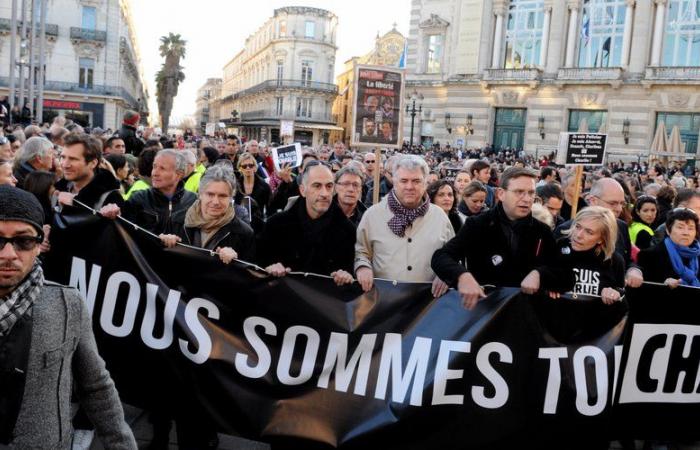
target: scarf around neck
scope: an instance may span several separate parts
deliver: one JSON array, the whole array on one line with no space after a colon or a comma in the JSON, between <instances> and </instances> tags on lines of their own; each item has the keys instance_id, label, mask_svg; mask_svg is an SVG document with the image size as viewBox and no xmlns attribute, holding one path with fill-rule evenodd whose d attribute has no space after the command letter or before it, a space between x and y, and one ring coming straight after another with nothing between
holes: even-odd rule
<instances>
[{"instance_id":1,"label":"scarf around neck","mask_svg":"<svg viewBox=\"0 0 700 450\"><path fill-rule=\"evenodd\" d=\"M390 210L394 215L388 222L388 226L393 233L399 237L404 237L406 229L413 224L416 219L425 215L429 209L430 201L427 195L421 205L414 209L410 209L403 206L396 197L393 188L387 196L388 205Z\"/></svg>"},{"instance_id":2,"label":"scarf around neck","mask_svg":"<svg viewBox=\"0 0 700 450\"><path fill-rule=\"evenodd\" d=\"M224 215L216 219L206 219L201 212L201 202L198 198L187 211L185 219L185 227L190 228L199 228L208 235L212 235L222 227L232 221L235 216L235 209L232 203L230 204ZM202 245L206 244L202 241Z\"/></svg>"},{"instance_id":3,"label":"scarf around neck","mask_svg":"<svg viewBox=\"0 0 700 450\"><path fill-rule=\"evenodd\" d=\"M44 284L43 270L39 264L37 262L25 279L8 295L0 298L0 336L7 336L20 318L31 308L38 296Z\"/></svg>"},{"instance_id":4,"label":"scarf around neck","mask_svg":"<svg viewBox=\"0 0 700 450\"><path fill-rule=\"evenodd\" d=\"M676 244L669 237L665 237L664 243L670 258L674 271L681 279L683 285L700 287L700 282L697 275L699 266L698 261L698 257L700 254L700 245L697 240L688 247ZM685 266L684 259L689 260L688 265Z\"/></svg>"}]
</instances>

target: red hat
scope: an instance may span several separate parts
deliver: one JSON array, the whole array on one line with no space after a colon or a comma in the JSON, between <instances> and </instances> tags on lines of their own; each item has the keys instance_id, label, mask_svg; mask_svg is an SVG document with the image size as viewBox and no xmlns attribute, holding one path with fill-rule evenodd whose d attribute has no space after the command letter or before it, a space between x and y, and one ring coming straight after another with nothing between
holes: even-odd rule
<instances>
[{"instance_id":1,"label":"red hat","mask_svg":"<svg viewBox=\"0 0 700 450\"><path fill-rule=\"evenodd\" d=\"M139 123L140 119L140 114L136 113L132 115L125 115L124 120L123 118L123 123L134 127Z\"/></svg>"}]
</instances>

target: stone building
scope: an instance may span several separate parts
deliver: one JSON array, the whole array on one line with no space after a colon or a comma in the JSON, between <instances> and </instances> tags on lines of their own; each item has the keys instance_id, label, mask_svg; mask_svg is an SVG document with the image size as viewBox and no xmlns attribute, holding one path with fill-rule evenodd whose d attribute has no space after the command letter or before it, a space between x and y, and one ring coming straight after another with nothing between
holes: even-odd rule
<instances>
[{"instance_id":1,"label":"stone building","mask_svg":"<svg viewBox=\"0 0 700 450\"><path fill-rule=\"evenodd\" d=\"M197 90L196 103L195 119L200 131L204 131L207 123L217 121L219 116L218 105L218 100L221 94L222 78L210 78Z\"/></svg>"},{"instance_id":2,"label":"stone building","mask_svg":"<svg viewBox=\"0 0 700 450\"><path fill-rule=\"evenodd\" d=\"M336 49L336 32L338 20L334 14L322 9L307 7L286 7L276 9L273 15L254 33L246 39L245 47L224 66L220 110L220 121L237 128L241 135L253 139L280 142L280 120L294 121L294 140L309 145L316 145L329 142L331 131L337 128L331 111L333 102L337 94L337 86L333 83Z\"/></svg>"},{"instance_id":3,"label":"stone building","mask_svg":"<svg viewBox=\"0 0 700 450\"><path fill-rule=\"evenodd\" d=\"M148 96L128 0L52 0L47 2L43 118L44 122L49 122L57 115L65 115L81 125L116 129L121 123L121 117L126 109L141 111L143 119L148 115ZM2 1L0 5L0 97L9 94L11 23L11 1ZM35 15L38 28L40 13L40 2L36 1ZM38 68L39 38L37 32L35 58ZM25 84L25 99L28 94L28 84ZM18 19L18 48L20 24Z\"/></svg>"},{"instance_id":4,"label":"stone building","mask_svg":"<svg viewBox=\"0 0 700 450\"><path fill-rule=\"evenodd\" d=\"M330 135L333 141L339 140L349 145L353 120L352 113L352 103L354 99L354 74L357 65L374 65L394 67L399 68L404 53L406 38L399 32L397 32L395 24L393 29L381 36L377 34L374 48L368 53L363 56L351 58L344 63L343 72L335 78L339 89L339 94L333 105L333 114L337 119L336 125L342 129L335 131Z\"/></svg>"},{"instance_id":5,"label":"stone building","mask_svg":"<svg viewBox=\"0 0 700 450\"><path fill-rule=\"evenodd\" d=\"M422 114L417 122L414 141L460 144L473 147L489 144L506 147L523 148L529 152L548 152L557 147L559 131L577 131L582 120L586 119L590 131L604 130L609 133L608 152L611 159L634 159L647 154L657 125L664 120L667 130L678 124L688 152L696 153L700 120L700 0L412 0L407 62L407 90L424 95ZM405 126L404 137L411 132Z\"/></svg>"}]
</instances>

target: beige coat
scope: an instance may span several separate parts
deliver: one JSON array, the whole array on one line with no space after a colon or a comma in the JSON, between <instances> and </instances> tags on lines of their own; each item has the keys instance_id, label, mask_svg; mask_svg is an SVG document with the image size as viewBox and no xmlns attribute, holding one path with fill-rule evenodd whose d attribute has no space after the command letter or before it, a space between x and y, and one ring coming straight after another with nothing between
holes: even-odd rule
<instances>
[{"instance_id":1,"label":"beige coat","mask_svg":"<svg viewBox=\"0 0 700 450\"><path fill-rule=\"evenodd\" d=\"M363 266L372 268L376 277L400 281L429 282L436 276L430 266L432 254L454 236L454 231L447 216L443 210L434 204L429 204L429 209L425 216L417 218L407 230L404 237L397 236L389 229L388 222L393 216L385 196L381 202L369 208L364 214L358 227L355 249L355 270Z\"/></svg>"}]
</instances>

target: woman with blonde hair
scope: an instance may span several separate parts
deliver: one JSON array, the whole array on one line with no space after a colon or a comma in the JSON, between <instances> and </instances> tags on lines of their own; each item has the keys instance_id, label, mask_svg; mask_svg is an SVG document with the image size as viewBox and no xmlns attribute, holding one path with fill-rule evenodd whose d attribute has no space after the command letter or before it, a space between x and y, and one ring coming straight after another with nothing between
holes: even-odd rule
<instances>
[{"instance_id":1,"label":"woman with blonde hair","mask_svg":"<svg viewBox=\"0 0 700 450\"><path fill-rule=\"evenodd\" d=\"M578 296L600 297L603 303L611 305L620 300L623 293L625 267L623 258L615 251L618 229L616 220L611 211L604 207L592 206L579 211L572 222L571 226L557 242L557 259L552 266L539 269L543 286L552 285L554 280L572 279L574 285L572 292ZM560 293L550 291L550 297L558 298Z\"/></svg>"}]
</instances>

